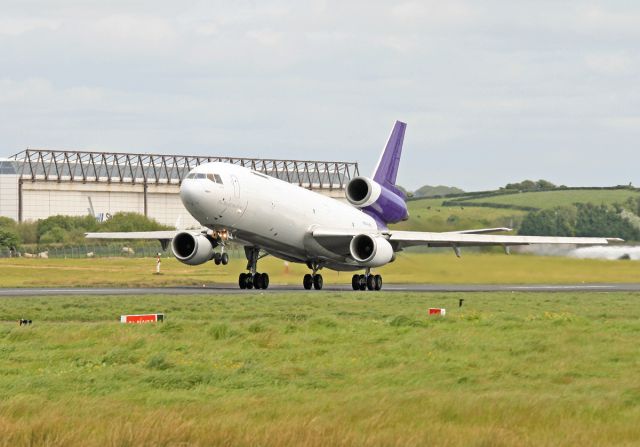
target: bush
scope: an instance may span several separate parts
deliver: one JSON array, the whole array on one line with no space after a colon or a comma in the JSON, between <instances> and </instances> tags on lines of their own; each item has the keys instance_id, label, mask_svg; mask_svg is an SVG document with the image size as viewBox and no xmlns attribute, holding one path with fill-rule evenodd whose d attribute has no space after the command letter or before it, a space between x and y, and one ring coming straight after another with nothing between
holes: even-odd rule
<instances>
[{"instance_id":1,"label":"bush","mask_svg":"<svg viewBox=\"0 0 640 447\"><path fill-rule=\"evenodd\" d=\"M5 247L7 248L16 247L19 245L20 241L18 234L14 231L10 229L6 228L0 227L0 247Z\"/></svg>"},{"instance_id":2,"label":"bush","mask_svg":"<svg viewBox=\"0 0 640 447\"><path fill-rule=\"evenodd\" d=\"M98 231L113 232L142 231L154 231L171 229L172 228L159 223L155 220L134 212L117 212L109 219L100 225Z\"/></svg>"}]
</instances>

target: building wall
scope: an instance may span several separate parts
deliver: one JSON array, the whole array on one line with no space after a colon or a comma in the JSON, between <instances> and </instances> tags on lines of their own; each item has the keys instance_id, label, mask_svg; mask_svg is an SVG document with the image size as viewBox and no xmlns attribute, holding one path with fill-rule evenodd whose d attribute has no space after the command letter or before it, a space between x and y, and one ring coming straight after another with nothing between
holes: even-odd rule
<instances>
[{"instance_id":1,"label":"building wall","mask_svg":"<svg viewBox=\"0 0 640 447\"><path fill-rule=\"evenodd\" d=\"M23 220L36 220L58 214L69 215L88 215L90 206L89 199L90 197L95 213L112 214L119 212L133 212L144 214L144 194L143 185L94 183L52 182L23 182ZM174 226L179 218L181 227L199 227L199 225L184 208L179 197L179 185L149 185L147 192L147 215L166 225Z\"/></svg>"},{"instance_id":2,"label":"building wall","mask_svg":"<svg viewBox=\"0 0 640 447\"><path fill-rule=\"evenodd\" d=\"M19 212L18 191L18 175L10 174L2 174L0 177L0 216L8 217L17 221Z\"/></svg>"},{"instance_id":3,"label":"building wall","mask_svg":"<svg viewBox=\"0 0 640 447\"><path fill-rule=\"evenodd\" d=\"M90 206L89 197L95 213L112 214L123 211L144 214L144 186L140 184L121 184L42 181L23 181L22 192L23 221L42 219L54 215L88 215ZM147 190L147 215L165 225L174 226L178 223L181 228L200 227L183 206L179 196L179 185L175 184L170 185L162 184L158 185L150 184ZM13 190L7 189L8 203L6 209L13 214L8 217L18 220L18 187L17 176L0 176L0 181L5 181L3 177L13 177ZM344 199L344 192L340 190L329 191L321 191L331 197ZM0 200L5 196L5 186L1 186ZM5 207L1 201L0 210L4 213Z\"/></svg>"}]
</instances>

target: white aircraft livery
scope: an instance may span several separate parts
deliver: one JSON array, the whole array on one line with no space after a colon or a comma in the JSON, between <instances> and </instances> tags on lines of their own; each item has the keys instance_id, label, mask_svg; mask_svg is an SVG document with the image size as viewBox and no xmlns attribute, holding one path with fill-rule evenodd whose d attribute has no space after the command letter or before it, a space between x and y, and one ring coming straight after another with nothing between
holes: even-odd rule
<instances>
[{"instance_id":1,"label":"white aircraft livery","mask_svg":"<svg viewBox=\"0 0 640 447\"><path fill-rule=\"evenodd\" d=\"M238 284L241 289L266 289L269 285L268 273L258 273L258 260L267 254L289 261L306 264L311 272L305 275L302 282L304 289L323 289L323 279L319 271L324 268L341 271L362 271L352 276L353 290L381 290L382 275L371 273L371 269L394 261L396 253L409 246L450 247L459 257L461 246L502 246L507 252L510 246L536 244L602 245L621 240L616 238L517 236L490 234L510 230L506 228L492 228L454 232L420 232L391 230L386 226L409 218L403 192L395 185L406 127L405 123L397 121L371 177L354 177L346 186L346 203L244 167L220 162L203 164L191 170L181 184L180 197L187 211L203 226L204 230L112 233L87 233L87 238L114 239L158 239L165 247L170 243L175 257L184 264L199 265L213 260L217 264L228 264L229 258L224 246L230 241L243 244L247 260L247 273L240 274Z\"/></svg>"}]
</instances>

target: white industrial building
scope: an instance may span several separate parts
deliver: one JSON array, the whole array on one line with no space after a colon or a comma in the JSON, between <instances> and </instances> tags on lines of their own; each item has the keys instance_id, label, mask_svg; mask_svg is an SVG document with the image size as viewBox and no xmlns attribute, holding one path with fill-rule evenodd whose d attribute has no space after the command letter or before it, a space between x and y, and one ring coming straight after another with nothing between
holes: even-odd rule
<instances>
[{"instance_id":1,"label":"white industrial building","mask_svg":"<svg viewBox=\"0 0 640 447\"><path fill-rule=\"evenodd\" d=\"M7 159L0 159L0 215L19 221L37 220L54 215L85 215L91 213L102 218L120 211L136 212L155 219L163 224L187 227L198 225L184 208L178 194L181 181L192 168L205 162L220 161L242 165L263 173L336 198L343 198L345 185L354 176L359 175L357 163L195 156L117 153L78 151L62 151L27 149Z\"/></svg>"}]
</instances>

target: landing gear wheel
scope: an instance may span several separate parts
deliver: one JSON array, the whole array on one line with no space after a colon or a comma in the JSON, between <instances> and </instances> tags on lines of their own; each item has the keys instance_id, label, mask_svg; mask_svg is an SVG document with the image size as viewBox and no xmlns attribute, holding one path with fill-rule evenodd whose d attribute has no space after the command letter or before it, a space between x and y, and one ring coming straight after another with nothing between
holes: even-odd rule
<instances>
[{"instance_id":1,"label":"landing gear wheel","mask_svg":"<svg viewBox=\"0 0 640 447\"><path fill-rule=\"evenodd\" d=\"M375 275L375 285L374 289L378 291L379 290L381 290L382 286L382 276L380 275Z\"/></svg>"},{"instance_id":2,"label":"landing gear wheel","mask_svg":"<svg viewBox=\"0 0 640 447\"><path fill-rule=\"evenodd\" d=\"M248 274L242 273L239 276L239 285L240 289L246 289L247 287L247 283L246 279Z\"/></svg>"},{"instance_id":3,"label":"landing gear wheel","mask_svg":"<svg viewBox=\"0 0 640 447\"><path fill-rule=\"evenodd\" d=\"M253 285L254 285L256 289L263 289L262 274L258 273L255 273L253 276Z\"/></svg>"},{"instance_id":4,"label":"landing gear wheel","mask_svg":"<svg viewBox=\"0 0 640 447\"><path fill-rule=\"evenodd\" d=\"M321 290L323 286L323 278L321 274L317 274L313 276L313 283L314 289L319 290Z\"/></svg>"},{"instance_id":5,"label":"landing gear wheel","mask_svg":"<svg viewBox=\"0 0 640 447\"><path fill-rule=\"evenodd\" d=\"M246 288L249 289L253 289L254 285L253 276L250 274L246 274Z\"/></svg>"},{"instance_id":6,"label":"landing gear wheel","mask_svg":"<svg viewBox=\"0 0 640 447\"><path fill-rule=\"evenodd\" d=\"M374 290L375 288L375 275L368 275L366 278L366 285L368 290Z\"/></svg>"},{"instance_id":7,"label":"landing gear wheel","mask_svg":"<svg viewBox=\"0 0 640 447\"><path fill-rule=\"evenodd\" d=\"M262 289L267 289L269 285L269 276L267 273L263 273L261 274L262 278Z\"/></svg>"},{"instance_id":8,"label":"landing gear wheel","mask_svg":"<svg viewBox=\"0 0 640 447\"><path fill-rule=\"evenodd\" d=\"M359 290L363 291L366 290L367 285L366 276L362 274L363 275L359 275Z\"/></svg>"},{"instance_id":9,"label":"landing gear wheel","mask_svg":"<svg viewBox=\"0 0 640 447\"><path fill-rule=\"evenodd\" d=\"M222 264L223 265L227 265L229 261L229 255L226 253L222 253L220 257L220 261Z\"/></svg>"},{"instance_id":10,"label":"landing gear wheel","mask_svg":"<svg viewBox=\"0 0 640 447\"><path fill-rule=\"evenodd\" d=\"M213 258L214 262L216 265L220 265L221 261L221 255L219 253L215 253Z\"/></svg>"},{"instance_id":11,"label":"landing gear wheel","mask_svg":"<svg viewBox=\"0 0 640 447\"><path fill-rule=\"evenodd\" d=\"M311 274L305 274L303 280L303 285L305 290L309 290L312 288L313 284L313 278Z\"/></svg>"},{"instance_id":12,"label":"landing gear wheel","mask_svg":"<svg viewBox=\"0 0 640 447\"><path fill-rule=\"evenodd\" d=\"M360 275L356 274L354 274L352 278L352 286L353 290L358 290L360 289L359 280Z\"/></svg>"}]
</instances>

